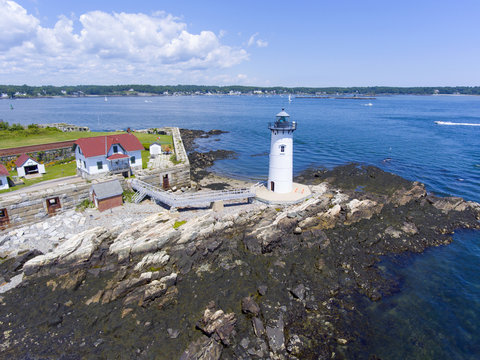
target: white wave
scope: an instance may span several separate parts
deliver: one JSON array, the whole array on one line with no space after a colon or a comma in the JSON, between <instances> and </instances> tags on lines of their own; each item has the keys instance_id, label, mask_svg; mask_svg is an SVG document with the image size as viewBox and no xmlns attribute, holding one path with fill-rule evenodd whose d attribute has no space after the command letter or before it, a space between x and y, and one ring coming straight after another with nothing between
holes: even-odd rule
<instances>
[{"instance_id":1,"label":"white wave","mask_svg":"<svg viewBox=\"0 0 480 360\"><path fill-rule=\"evenodd\" d=\"M480 123L459 123L451 122L435 121L435 123L439 125L460 126L480 126Z\"/></svg>"}]
</instances>

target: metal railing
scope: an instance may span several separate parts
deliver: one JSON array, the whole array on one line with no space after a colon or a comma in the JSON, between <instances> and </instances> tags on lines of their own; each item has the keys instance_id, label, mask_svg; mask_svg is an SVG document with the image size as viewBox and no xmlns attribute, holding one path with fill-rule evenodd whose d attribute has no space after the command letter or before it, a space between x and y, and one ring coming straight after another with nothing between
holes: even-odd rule
<instances>
[{"instance_id":1,"label":"metal railing","mask_svg":"<svg viewBox=\"0 0 480 360\"><path fill-rule=\"evenodd\" d=\"M112 173L117 173L121 172L130 171L131 169L130 165L114 166L110 165L109 168L109 172Z\"/></svg>"},{"instance_id":2,"label":"metal railing","mask_svg":"<svg viewBox=\"0 0 480 360\"><path fill-rule=\"evenodd\" d=\"M276 130L291 131L296 130L297 125L295 121L290 122L288 121L277 121L273 122L269 122L268 124L268 128L271 130Z\"/></svg>"},{"instance_id":3,"label":"metal railing","mask_svg":"<svg viewBox=\"0 0 480 360\"><path fill-rule=\"evenodd\" d=\"M248 188L202 192L182 194L174 194L163 190L157 187L137 179L132 179L131 184L132 188L138 193L132 198L134 202L139 202L146 196L148 196L155 200L174 208L183 206L207 204L215 201L226 200L230 200L255 197L255 189L258 184Z\"/></svg>"}]
</instances>

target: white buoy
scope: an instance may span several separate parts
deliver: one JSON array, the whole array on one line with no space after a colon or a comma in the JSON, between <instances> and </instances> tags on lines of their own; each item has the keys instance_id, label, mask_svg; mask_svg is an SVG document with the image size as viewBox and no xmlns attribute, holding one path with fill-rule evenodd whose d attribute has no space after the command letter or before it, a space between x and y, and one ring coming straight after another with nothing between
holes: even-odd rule
<instances>
[{"instance_id":1,"label":"white buoy","mask_svg":"<svg viewBox=\"0 0 480 360\"><path fill-rule=\"evenodd\" d=\"M268 125L271 132L271 143L269 161L269 165L268 190L282 194L292 192L293 172L293 133L296 129L296 122L291 122L289 114L287 114L282 108L282 111L276 115L276 121Z\"/></svg>"}]
</instances>

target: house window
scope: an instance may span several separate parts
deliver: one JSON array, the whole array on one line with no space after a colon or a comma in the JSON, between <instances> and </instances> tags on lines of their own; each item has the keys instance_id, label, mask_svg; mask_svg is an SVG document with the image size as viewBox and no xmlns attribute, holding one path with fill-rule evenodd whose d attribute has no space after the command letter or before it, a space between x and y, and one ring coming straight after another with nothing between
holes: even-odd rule
<instances>
[{"instance_id":1,"label":"house window","mask_svg":"<svg viewBox=\"0 0 480 360\"><path fill-rule=\"evenodd\" d=\"M117 153L118 151L118 147L119 146L115 145L113 147L113 153Z\"/></svg>"},{"instance_id":2,"label":"house window","mask_svg":"<svg viewBox=\"0 0 480 360\"><path fill-rule=\"evenodd\" d=\"M86 170L87 166L86 168L86 163L87 162L83 161L83 166Z\"/></svg>"},{"instance_id":3,"label":"house window","mask_svg":"<svg viewBox=\"0 0 480 360\"><path fill-rule=\"evenodd\" d=\"M0 181L0 186L3 185L3 182L1 178Z\"/></svg>"},{"instance_id":4,"label":"house window","mask_svg":"<svg viewBox=\"0 0 480 360\"><path fill-rule=\"evenodd\" d=\"M103 165L102 161L98 161L97 163L97 167L99 171L100 170L103 169Z\"/></svg>"},{"instance_id":5,"label":"house window","mask_svg":"<svg viewBox=\"0 0 480 360\"><path fill-rule=\"evenodd\" d=\"M135 156L131 156L130 160L132 164L135 164L135 159L136 161Z\"/></svg>"},{"instance_id":6,"label":"house window","mask_svg":"<svg viewBox=\"0 0 480 360\"><path fill-rule=\"evenodd\" d=\"M283 145L280 145L280 149L281 153L284 153L285 151L285 147L287 146Z\"/></svg>"}]
</instances>

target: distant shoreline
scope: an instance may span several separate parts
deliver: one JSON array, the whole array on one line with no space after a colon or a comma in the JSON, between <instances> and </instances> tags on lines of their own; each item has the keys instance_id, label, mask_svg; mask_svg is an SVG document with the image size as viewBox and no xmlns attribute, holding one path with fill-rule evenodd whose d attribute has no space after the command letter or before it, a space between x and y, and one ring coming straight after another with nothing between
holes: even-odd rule
<instances>
[{"instance_id":1,"label":"distant shoreline","mask_svg":"<svg viewBox=\"0 0 480 360\"><path fill-rule=\"evenodd\" d=\"M59 86L43 85L37 86L0 84L0 95L11 98L20 97L25 98L30 97L37 98L57 96L62 97L76 97L91 96L95 97L110 96L156 96L225 95L271 96L275 95L286 96L358 96L412 95L480 95L480 86L413 86L409 87L387 86L314 87L302 86L293 87L277 86L266 87L262 86L251 86L229 85L224 86L179 84L175 85L150 85L134 84L112 85L65 85Z\"/></svg>"},{"instance_id":2,"label":"distant shoreline","mask_svg":"<svg viewBox=\"0 0 480 360\"><path fill-rule=\"evenodd\" d=\"M69 98L86 98L119 97L145 97L149 98L154 97L178 97L183 96L187 97L196 96L248 96L265 97L266 94L237 94L233 95L229 94L167 94L169 95L161 94L112 94L110 95L84 95L80 96L70 95L34 96L19 96L12 98L1 97L0 100L11 100L34 99L46 99ZM437 97L441 96L458 97L464 96L475 97L480 96L480 94L377 94L373 96L339 96L335 95L315 96L301 95L293 97L293 99L325 99L370 100L376 100L377 97L400 96L414 96ZM274 96L283 97L287 94L270 94L267 96Z\"/></svg>"}]
</instances>

